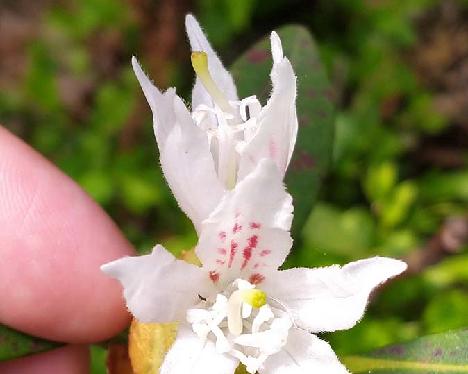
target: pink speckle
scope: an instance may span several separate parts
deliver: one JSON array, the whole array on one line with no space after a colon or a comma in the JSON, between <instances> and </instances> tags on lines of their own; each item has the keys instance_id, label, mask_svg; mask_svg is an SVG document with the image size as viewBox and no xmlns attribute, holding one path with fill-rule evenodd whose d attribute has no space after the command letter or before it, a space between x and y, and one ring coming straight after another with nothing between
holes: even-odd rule
<instances>
[{"instance_id":1,"label":"pink speckle","mask_svg":"<svg viewBox=\"0 0 468 374\"><path fill-rule=\"evenodd\" d=\"M254 235L248 238L248 246L254 248L257 246L258 242L258 235Z\"/></svg>"},{"instance_id":2,"label":"pink speckle","mask_svg":"<svg viewBox=\"0 0 468 374\"><path fill-rule=\"evenodd\" d=\"M264 257L270 254L271 252L271 250L263 250L260 252L260 256L263 257Z\"/></svg>"},{"instance_id":3,"label":"pink speckle","mask_svg":"<svg viewBox=\"0 0 468 374\"><path fill-rule=\"evenodd\" d=\"M256 269L261 265L259 263L255 263L253 267L255 269Z\"/></svg>"},{"instance_id":4,"label":"pink speckle","mask_svg":"<svg viewBox=\"0 0 468 374\"><path fill-rule=\"evenodd\" d=\"M250 283L255 285L261 283L265 278L266 277L259 273L254 273L249 277L249 281Z\"/></svg>"},{"instance_id":5,"label":"pink speckle","mask_svg":"<svg viewBox=\"0 0 468 374\"><path fill-rule=\"evenodd\" d=\"M226 249L222 248L218 248L217 251L218 253L222 255L226 255L227 253Z\"/></svg>"},{"instance_id":6,"label":"pink speckle","mask_svg":"<svg viewBox=\"0 0 468 374\"><path fill-rule=\"evenodd\" d=\"M242 230L242 226L240 225L236 222L233 227L232 230L233 234L235 234L241 231Z\"/></svg>"},{"instance_id":7,"label":"pink speckle","mask_svg":"<svg viewBox=\"0 0 468 374\"><path fill-rule=\"evenodd\" d=\"M259 229L261 228L261 224L258 222L251 222L250 224L250 228L253 229Z\"/></svg>"},{"instance_id":8,"label":"pink speckle","mask_svg":"<svg viewBox=\"0 0 468 374\"><path fill-rule=\"evenodd\" d=\"M243 255L244 261L243 261L241 269L244 269L251 258L252 254L252 247L248 246L243 251Z\"/></svg>"},{"instance_id":9,"label":"pink speckle","mask_svg":"<svg viewBox=\"0 0 468 374\"><path fill-rule=\"evenodd\" d=\"M234 258L238 248L238 243L232 240L231 243L230 254L229 258L228 267L231 268Z\"/></svg>"},{"instance_id":10,"label":"pink speckle","mask_svg":"<svg viewBox=\"0 0 468 374\"><path fill-rule=\"evenodd\" d=\"M225 241L226 237L226 232L224 231L220 231L222 232L219 232L218 236L221 241Z\"/></svg>"},{"instance_id":11,"label":"pink speckle","mask_svg":"<svg viewBox=\"0 0 468 374\"><path fill-rule=\"evenodd\" d=\"M220 276L218 272L214 271L210 271L209 274L210 279L215 283L218 281Z\"/></svg>"},{"instance_id":12,"label":"pink speckle","mask_svg":"<svg viewBox=\"0 0 468 374\"><path fill-rule=\"evenodd\" d=\"M244 269L248 263L252 256L252 252L255 247L256 249L256 247L258 243L258 238L257 234L252 236L248 238L248 243L247 247L244 248L243 252L243 256L244 260L242 264L241 269Z\"/></svg>"},{"instance_id":13,"label":"pink speckle","mask_svg":"<svg viewBox=\"0 0 468 374\"><path fill-rule=\"evenodd\" d=\"M224 265L225 263L225 261L220 259L218 259L217 258L216 263L220 265Z\"/></svg>"}]
</instances>

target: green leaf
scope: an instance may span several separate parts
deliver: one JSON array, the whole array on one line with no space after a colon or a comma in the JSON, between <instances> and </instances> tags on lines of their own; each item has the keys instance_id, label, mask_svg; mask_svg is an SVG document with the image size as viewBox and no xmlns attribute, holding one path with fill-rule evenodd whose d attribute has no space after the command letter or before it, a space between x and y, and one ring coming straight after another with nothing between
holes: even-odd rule
<instances>
[{"instance_id":1,"label":"green leaf","mask_svg":"<svg viewBox=\"0 0 468 374\"><path fill-rule=\"evenodd\" d=\"M424 201L439 202L444 202L448 200L456 200L464 203L468 202L468 171L464 170L463 171L445 172L445 173L433 171L420 181L421 197Z\"/></svg>"},{"instance_id":2,"label":"green leaf","mask_svg":"<svg viewBox=\"0 0 468 374\"><path fill-rule=\"evenodd\" d=\"M90 348L91 357L90 368L91 374L99 374L106 373L107 371L107 367L106 363L107 357L107 349L103 347L95 345L92 345Z\"/></svg>"},{"instance_id":3,"label":"green leaf","mask_svg":"<svg viewBox=\"0 0 468 374\"><path fill-rule=\"evenodd\" d=\"M365 256L374 243L376 230L374 221L368 211L362 208L356 207L343 211L341 211L332 205L322 203L318 203L306 223L304 231L304 244L309 248L340 255L351 258L350 256ZM313 261L316 253L309 251L301 251L300 256L301 264L314 265Z\"/></svg>"},{"instance_id":4,"label":"green leaf","mask_svg":"<svg viewBox=\"0 0 468 374\"><path fill-rule=\"evenodd\" d=\"M439 295L439 296L430 300L423 314L423 321L427 331L430 333L435 333L468 326L468 291L460 289L453 289L451 290L447 290Z\"/></svg>"},{"instance_id":5,"label":"green leaf","mask_svg":"<svg viewBox=\"0 0 468 374\"><path fill-rule=\"evenodd\" d=\"M397 183L397 166L391 162L383 162L375 165L371 165L367 171L367 173L364 178L364 190L368 198L372 202L379 202L387 198Z\"/></svg>"},{"instance_id":6,"label":"green leaf","mask_svg":"<svg viewBox=\"0 0 468 374\"><path fill-rule=\"evenodd\" d=\"M14 330L4 325L0 325L0 361L13 359L27 355L42 352L59 346L61 344L48 341L38 338L29 336Z\"/></svg>"},{"instance_id":7,"label":"green leaf","mask_svg":"<svg viewBox=\"0 0 468 374\"><path fill-rule=\"evenodd\" d=\"M460 330L451 332L424 337L418 339L407 343L393 345L368 354L362 355L349 356L342 358L342 361L352 373L357 374L362 373L385 374L390 373L407 374L425 373L423 374L440 373L468 373L468 330Z\"/></svg>"},{"instance_id":8,"label":"green leaf","mask_svg":"<svg viewBox=\"0 0 468 374\"><path fill-rule=\"evenodd\" d=\"M433 266L426 270L423 276L426 281L434 287L449 287L457 283L460 284L468 284L468 253L464 254L459 254L446 258L435 266Z\"/></svg>"},{"instance_id":9,"label":"green leaf","mask_svg":"<svg viewBox=\"0 0 468 374\"><path fill-rule=\"evenodd\" d=\"M285 56L289 58L294 68L298 83L297 112L299 124L299 130L296 146L286 179L286 184L295 201L295 218L293 224L293 235L298 239L301 230L311 210L316 198L320 182L328 166L331 155L334 129L334 111L330 96L331 89L319 56L316 44L307 29L301 26L289 25L279 29L278 33L281 37ZM257 43L240 57L231 67L231 71L237 84L239 97L255 95L264 105L271 91L270 72L272 64L269 35Z\"/></svg>"}]
</instances>

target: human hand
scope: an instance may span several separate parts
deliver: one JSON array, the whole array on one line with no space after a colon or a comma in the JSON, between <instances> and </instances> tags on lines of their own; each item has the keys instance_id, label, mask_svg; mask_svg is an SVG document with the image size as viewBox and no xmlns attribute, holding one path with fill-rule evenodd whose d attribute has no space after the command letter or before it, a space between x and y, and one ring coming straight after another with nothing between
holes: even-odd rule
<instances>
[{"instance_id":1,"label":"human hand","mask_svg":"<svg viewBox=\"0 0 468 374\"><path fill-rule=\"evenodd\" d=\"M105 276L100 270L100 265L122 256L134 254L132 247L104 211L69 178L27 145L0 126L0 323L36 336L68 343L70 345L49 352L0 363L1 374L16 373L28 374L37 373L87 373L89 369L89 354L86 344L110 338L126 326L129 319L121 294L121 289L117 282Z\"/></svg>"}]
</instances>

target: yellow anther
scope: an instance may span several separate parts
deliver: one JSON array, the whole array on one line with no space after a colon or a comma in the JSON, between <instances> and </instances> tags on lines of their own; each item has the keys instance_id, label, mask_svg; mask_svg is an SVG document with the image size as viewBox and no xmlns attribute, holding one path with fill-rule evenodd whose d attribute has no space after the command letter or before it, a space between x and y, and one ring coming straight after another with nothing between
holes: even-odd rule
<instances>
[{"instance_id":1,"label":"yellow anther","mask_svg":"<svg viewBox=\"0 0 468 374\"><path fill-rule=\"evenodd\" d=\"M206 53L201 51L194 51L191 55L191 60L193 68L195 72L200 79L203 85L215 102L221 109L224 112L228 113L232 113L233 109L226 98L222 92L218 87L210 74L208 67L208 57Z\"/></svg>"},{"instance_id":2,"label":"yellow anther","mask_svg":"<svg viewBox=\"0 0 468 374\"><path fill-rule=\"evenodd\" d=\"M259 308L266 304L267 295L264 291L257 289L251 289L247 290L243 290L242 293L242 298L244 302L250 305L255 308Z\"/></svg>"}]
</instances>

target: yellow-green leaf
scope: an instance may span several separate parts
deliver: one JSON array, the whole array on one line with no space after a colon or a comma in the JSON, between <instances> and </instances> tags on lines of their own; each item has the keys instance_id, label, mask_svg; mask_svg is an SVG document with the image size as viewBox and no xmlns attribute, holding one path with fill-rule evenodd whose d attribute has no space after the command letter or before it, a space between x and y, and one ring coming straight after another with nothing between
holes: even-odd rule
<instances>
[{"instance_id":1,"label":"yellow-green leaf","mask_svg":"<svg viewBox=\"0 0 468 374\"><path fill-rule=\"evenodd\" d=\"M451 373L456 374L468 373L468 330L460 330L451 332L423 337L407 343L393 345L368 354L343 357L342 361L352 373L357 374L361 373L384 374L396 373L401 374L422 374Z\"/></svg>"}]
</instances>

